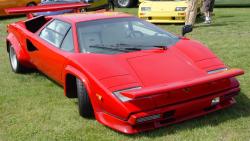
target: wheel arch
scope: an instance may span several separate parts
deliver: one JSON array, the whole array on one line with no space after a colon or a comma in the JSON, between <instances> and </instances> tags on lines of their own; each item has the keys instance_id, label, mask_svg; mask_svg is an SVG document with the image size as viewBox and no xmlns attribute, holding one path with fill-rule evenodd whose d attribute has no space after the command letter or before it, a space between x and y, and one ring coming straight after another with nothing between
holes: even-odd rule
<instances>
[{"instance_id":1,"label":"wheel arch","mask_svg":"<svg viewBox=\"0 0 250 141\"><path fill-rule=\"evenodd\" d=\"M8 54L10 50L10 48L11 43L10 42L7 38L6 43L6 50Z\"/></svg>"},{"instance_id":2,"label":"wheel arch","mask_svg":"<svg viewBox=\"0 0 250 141\"><path fill-rule=\"evenodd\" d=\"M86 88L88 93L91 93L91 90L89 82L86 76L78 70L75 68L71 66L67 66L65 70L64 75L63 77L65 82L64 83L64 95L69 98L77 98L76 81L77 78L81 80Z\"/></svg>"},{"instance_id":3,"label":"wheel arch","mask_svg":"<svg viewBox=\"0 0 250 141\"><path fill-rule=\"evenodd\" d=\"M9 33L6 40L7 50L8 53L9 51L9 49L11 45L12 45L12 46L14 49L19 60L21 58L22 54L21 53L22 51L20 42L19 42L13 33Z\"/></svg>"},{"instance_id":4,"label":"wheel arch","mask_svg":"<svg viewBox=\"0 0 250 141\"><path fill-rule=\"evenodd\" d=\"M16 54L18 61L19 59L20 64L26 67L27 68L35 68L35 67L30 61L30 57L26 49L24 48L27 46L23 47L21 43L18 39L14 34L10 32L7 37L6 40L6 45L8 54L10 50L10 47L14 47L13 48Z\"/></svg>"}]
</instances>

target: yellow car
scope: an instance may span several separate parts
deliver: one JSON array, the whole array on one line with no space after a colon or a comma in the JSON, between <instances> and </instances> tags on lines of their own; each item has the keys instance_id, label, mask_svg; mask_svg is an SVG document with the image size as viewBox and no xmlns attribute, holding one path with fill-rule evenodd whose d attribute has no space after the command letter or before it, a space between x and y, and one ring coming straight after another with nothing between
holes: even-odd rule
<instances>
[{"instance_id":1,"label":"yellow car","mask_svg":"<svg viewBox=\"0 0 250 141\"><path fill-rule=\"evenodd\" d=\"M34 6L41 2L41 0L0 0L0 16L5 16L7 15L4 10L6 8L19 7L30 6Z\"/></svg>"},{"instance_id":2,"label":"yellow car","mask_svg":"<svg viewBox=\"0 0 250 141\"><path fill-rule=\"evenodd\" d=\"M140 0L141 4L139 5L138 16L139 17L153 23L185 23L185 11L187 7L187 3L186 0L168 0L146 1ZM201 7L202 3L203 2L199 1L199 7Z\"/></svg>"}]
</instances>

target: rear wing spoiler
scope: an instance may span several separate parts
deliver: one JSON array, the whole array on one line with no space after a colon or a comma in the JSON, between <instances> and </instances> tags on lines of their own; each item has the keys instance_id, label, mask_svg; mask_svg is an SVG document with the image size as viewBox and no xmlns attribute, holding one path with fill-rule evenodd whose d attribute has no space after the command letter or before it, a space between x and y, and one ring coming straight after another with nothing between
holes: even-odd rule
<instances>
[{"instance_id":1,"label":"rear wing spoiler","mask_svg":"<svg viewBox=\"0 0 250 141\"><path fill-rule=\"evenodd\" d=\"M81 8L87 7L91 5L89 4L88 4L81 2L74 2L76 3L59 4L43 5L34 6L30 7L23 7L13 8L9 8L5 9L5 12L8 14L27 14L28 19L33 17L31 13L40 12L54 11L65 10L73 9L76 12Z\"/></svg>"},{"instance_id":2,"label":"rear wing spoiler","mask_svg":"<svg viewBox=\"0 0 250 141\"><path fill-rule=\"evenodd\" d=\"M121 94L132 99L134 99L149 96L155 94L163 93L180 89L188 88L189 87L204 83L207 83L223 79L227 78L231 78L236 76L244 74L244 71L240 69L232 69L230 70L229 70L214 74L210 74L204 77L202 77L188 81L173 83L168 85L145 88L137 90L134 90L121 92Z\"/></svg>"}]
</instances>

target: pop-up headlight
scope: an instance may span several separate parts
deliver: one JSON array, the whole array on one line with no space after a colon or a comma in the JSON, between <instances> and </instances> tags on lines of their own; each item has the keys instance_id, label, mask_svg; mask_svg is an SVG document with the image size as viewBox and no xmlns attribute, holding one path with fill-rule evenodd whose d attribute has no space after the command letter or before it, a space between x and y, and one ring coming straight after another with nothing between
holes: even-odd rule
<instances>
[{"instance_id":1,"label":"pop-up headlight","mask_svg":"<svg viewBox=\"0 0 250 141\"><path fill-rule=\"evenodd\" d=\"M207 72L208 74L212 74L224 71L229 70L226 68L222 68L213 70Z\"/></svg>"},{"instance_id":2,"label":"pop-up headlight","mask_svg":"<svg viewBox=\"0 0 250 141\"><path fill-rule=\"evenodd\" d=\"M142 87L132 87L134 88L130 88L126 89L113 92L113 93L119 100L123 102L127 102L128 101L132 99L130 98L129 98L121 94L121 92L132 90L142 89L140 88Z\"/></svg>"}]
</instances>

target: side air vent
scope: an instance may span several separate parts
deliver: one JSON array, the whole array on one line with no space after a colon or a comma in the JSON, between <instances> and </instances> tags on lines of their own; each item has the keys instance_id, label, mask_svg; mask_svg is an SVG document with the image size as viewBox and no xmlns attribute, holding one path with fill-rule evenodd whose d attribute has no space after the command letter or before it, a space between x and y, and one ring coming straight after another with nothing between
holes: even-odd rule
<instances>
[{"instance_id":1,"label":"side air vent","mask_svg":"<svg viewBox=\"0 0 250 141\"><path fill-rule=\"evenodd\" d=\"M30 40L26 39L27 49L29 52L37 51L38 49L34 46Z\"/></svg>"}]
</instances>

